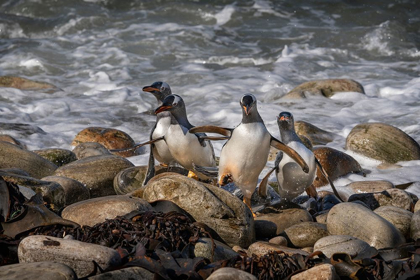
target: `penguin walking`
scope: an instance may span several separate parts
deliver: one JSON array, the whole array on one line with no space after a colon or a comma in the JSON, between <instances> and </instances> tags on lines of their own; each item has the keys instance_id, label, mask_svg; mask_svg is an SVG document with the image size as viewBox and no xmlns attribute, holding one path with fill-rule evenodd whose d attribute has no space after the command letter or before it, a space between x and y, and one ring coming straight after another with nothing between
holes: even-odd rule
<instances>
[{"instance_id":1,"label":"penguin walking","mask_svg":"<svg viewBox=\"0 0 420 280\"><path fill-rule=\"evenodd\" d=\"M194 174L194 165L214 167L216 166L216 162L213 147L210 141L200 138L206 134L192 134L187 132L194 127L188 120L184 100L178 95L174 94L168 96L163 100L162 105L155 110L155 114L159 114L166 111L170 113L170 124L163 138L164 141L167 145L172 156L181 166L190 171L189 176L192 177L196 174L199 179L208 180L209 178L204 174L198 173Z\"/></svg>"},{"instance_id":2,"label":"penguin walking","mask_svg":"<svg viewBox=\"0 0 420 280\"><path fill-rule=\"evenodd\" d=\"M176 164L176 161L170 152L169 148L165 141L157 141L151 144L149 157L148 166L146 177L143 184L145 185L155 174L155 164L154 157L164 166L168 166ZM171 123L171 113L168 111L163 111L156 114L156 122L154 126L151 131L150 135L149 140L155 140L159 139L165 135ZM143 87L143 91L150 93L154 95L158 102L158 106L161 106L163 104L163 100L168 96L172 94L171 88L166 82L162 82L158 81L153 83L152 85Z\"/></svg>"},{"instance_id":3,"label":"penguin walking","mask_svg":"<svg viewBox=\"0 0 420 280\"><path fill-rule=\"evenodd\" d=\"M308 172L303 172L299 165L288 155L283 153L282 151L279 151L276 158L274 167L262 180L259 187L259 192L266 193L266 189L268 178L274 170L276 171L276 175L279 186L279 194L283 199L290 200L298 196L306 190L309 193L308 189L312 184L316 176L317 165L323 174L328 180L336 196L341 200L332 182L325 171L322 167L312 151L305 146L295 131L294 124L294 116L289 112L281 112L277 118L277 122L280 132L281 140L288 146L296 151L305 161L308 164L309 170Z\"/></svg>"},{"instance_id":4,"label":"penguin walking","mask_svg":"<svg viewBox=\"0 0 420 280\"><path fill-rule=\"evenodd\" d=\"M308 171L308 167L304 160L292 149L273 137L268 131L257 109L257 101L253 94L246 94L241 98L240 103L242 110L242 121L236 128L232 129L213 126L209 126L195 127L189 131L193 133L202 132L216 133L221 134L228 138L221 151L218 173L218 183L222 186L232 182L241 189L244 196L244 202L251 210L251 197L257 186L259 175L267 163L270 147L271 146L283 151L296 161L306 173Z\"/></svg>"}]
</instances>

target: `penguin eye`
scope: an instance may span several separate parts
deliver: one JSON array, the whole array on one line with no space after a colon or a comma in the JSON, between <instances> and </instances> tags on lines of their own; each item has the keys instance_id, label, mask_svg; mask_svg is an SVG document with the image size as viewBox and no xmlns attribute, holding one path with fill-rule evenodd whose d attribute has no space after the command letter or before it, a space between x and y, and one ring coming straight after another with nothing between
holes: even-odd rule
<instances>
[{"instance_id":1,"label":"penguin eye","mask_svg":"<svg viewBox=\"0 0 420 280\"><path fill-rule=\"evenodd\" d=\"M172 106L177 106L177 104L179 103L176 102L172 103Z\"/></svg>"},{"instance_id":2,"label":"penguin eye","mask_svg":"<svg viewBox=\"0 0 420 280\"><path fill-rule=\"evenodd\" d=\"M163 86L162 88L161 86L161 90L162 92L166 90L167 89Z\"/></svg>"}]
</instances>

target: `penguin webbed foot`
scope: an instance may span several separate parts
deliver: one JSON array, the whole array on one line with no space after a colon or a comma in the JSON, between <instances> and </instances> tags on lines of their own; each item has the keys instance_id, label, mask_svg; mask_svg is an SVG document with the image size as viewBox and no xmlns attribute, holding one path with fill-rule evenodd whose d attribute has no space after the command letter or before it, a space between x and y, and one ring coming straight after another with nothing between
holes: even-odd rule
<instances>
[{"instance_id":1,"label":"penguin webbed foot","mask_svg":"<svg viewBox=\"0 0 420 280\"><path fill-rule=\"evenodd\" d=\"M233 182L232 174L228 173L227 174L223 174L221 177L219 181L219 185L222 186L224 186L228 184Z\"/></svg>"}]
</instances>

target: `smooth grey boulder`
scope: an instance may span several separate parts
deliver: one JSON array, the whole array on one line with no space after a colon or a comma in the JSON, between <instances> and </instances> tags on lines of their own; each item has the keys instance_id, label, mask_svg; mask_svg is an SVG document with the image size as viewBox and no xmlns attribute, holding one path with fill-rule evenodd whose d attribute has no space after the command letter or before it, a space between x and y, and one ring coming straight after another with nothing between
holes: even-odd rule
<instances>
[{"instance_id":1,"label":"smooth grey boulder","mask_svg":"<svg viewBox=\"0 0 420 280\"><path fill-rule=\"evenodd\" d=\"M0 141L0 168L18 168L23 170L27 172L32 177L39 179L46 176L52 175L57 168L56 165L33 152L24 149L11 143Z\"/></svg>"},{"instance_id":2,"label":"smooth grey boulder","mask_svg":"<svg viewBox=\"0 0 420 280\"><path fill-rule=\"evenodd\" d=\"M274 237L277 235L277 226L274 222L265 220L259 220L255 219L254 222L256 239L258 240L262 240Z\"/></svg>"},{"instance_id":3,"label":"smooth grey boulder","mask_svg":"<svg viewBox=\"0 0 420 280\"><path fill-rule=\"evenodd\" d=\"M78 241L39 235L25 237L20 243L18 249L18 257L20 263L30 263L44 261L52 261L62 263L73 269L79 278L89 275L94 269L94 264L92 260L98 263L102 269L108 269L117 266L121 264L121 258L119 254L116 250L102 246Z\"/></svg>"},{"instance_id":4,"label":"smooth grey boulder","mask_svg":"<svg viewBox=\"0 0 420 280\"><path fill-rule=\"evenodd\" d=\"M59 167L67 164L76 160L78 160L77 159L76 155L71 151L66 149L53 148L49 148L51 149L35 150L33 152L46 159L55 164L55 165Z\"/></svg>"},{"instance_id":5,"label":"smooth grey boulder","mask_svg":"<svg viewBox=\"0 0 420 280\"><path fill-rule=\"evenodd\" d=\"M413 214L410 227L410 234L412 239L415 240L419 239L420 237L420 211L417 211Z\"/></svg>"},{"instance_id":6,"label":"smooth grey boulder","mask_svg":"<svg viewBox=\"0 0 420 280\"><path fill-rule=\"evenodd\" d=\"M247 272L243 271L239 269L228 267L224 267L217 270L210 275L207 279L208 280L257 280L257 277Z\"/></svg>"},{"instance_id":7,"label":"smooth grey boulder","mask_svg":"<svg viewBox=\"0 0 420 280\"><path fill-rule=\"evenodd\" d=\"M286 247L288 246L288 242L286 238L282 236L277 236L272 238L267 242L277 245L286 246Z\"/></svg>"},{"instance_id":8,"label":"smooth grey boulder","mask_svg":"<svg viewBox=\"0 0 420 280\"><path fill-rule=\"evenodd\" d=\"M216 240L213 240L209 238L200 238L197 242L194 247L194 257L202 257L206 258L212 262L215 262L223 260L232 258L240 255L234 251L228 246ZM213 250L213 241L215 246ZM214 255L211 253L214 252Z\"/></svg>"},{"instance_id":9,"label":"smooth grey boulder","mask_svg":"<svg viewBox=\"0 0 420 280\"><path fill-rule=\"evenodd\" d=\"M401 208L409 211L414 208L414 204L413 199L411 195L405 191L396 188L392 188L381 192L375 193L366 193L354 194L349 197L348 202L352 202L358 200L363 202L367 205L373 210L381 206L393 206Z\"/></svg>"},{"instance_id":10,"label":"smooth grey boulder","mask_svg":"<svg viewBox=\"0 0 420 280\"><path fill-rule=\"evenodd\" d=\"M345 188L351 188L354 192L355 193L372 193L381 192L395 187L393 183L389 181L383 180L377 180L373 181L361 181L353 182L345 186Z\"/></svg>"},{"instance_id":11,"label":"smooth grey boulder","mask_svg":"<svg viewBox=\"0 0 420 280\"><path fill-rule=\"evenodd\" d=\"M314 251L320 251L324 254L329 258L336 253L346 253L353 258L359 259L366 258L370 258L376 254L377 250L369 245L368 243L355 237L348 235L330 235L322 238L317 241L314 245Z\"/></svg>"},{"instance_id":12,"label":"smooth grey boulder","mask_svg":"<svg viewBox=\"0 0 420 280\"><path fill-rule=\"evenodd\" d=\"M327 229L327 225L315 222L303 222L294 225L285 229L281 235L288 239L288 244L298 248L313 247L315 243L320 239L324 237L329 235Z\"/></svg>"},{"instance_id":13,"label":"smooth grey boulder","mask_svg":"<svg viewBox=\"0 0 420 280\"><path fill-rule=\"evenodd\" d=\"M82 159L73 162L57 169L54 175L59 176L67 177L78 181L85 185L89 190L92 198L110 195L114 195L115 193L113 186L114 177L122 170L134 166L131 162L122 157L113 155L104 155L100 156L95 156Z\"/></svg>"},{"instance_id":14,"label":"smooth grey boulder","mask_svg":"<svg viewBox=\"0 0 420 280\"><path fill-rule=\"evenodd\" d=\"M305 280L309 279L314 280L339 280L341 279L338 275L334 266L330 264L321 264L313 267L297 274L291 276L290 280Z\"/></svg>"},{"instance_id":15,"label":"smooth grey boulder","mask_svg":"<svg viewBox=\"0 0 420 280\"><path fill-rule=\"evenodd\" d=\"M262 256L267 254L271 251L280 251L283 253L281 254L289 255L300 254L304 256L308 256L310 254L304 250L292 248L271 243L262 241L257 241L249 246L248 251L248 255L251 256L254 254L258 256Z\"/></svg>"},{"instance_id":16,"label":"smooth grey boulder","mask_svg":"<svg viewBox=\"0 0 420 280\"><path fill-rule=\"evenodd\" d=\"M62 216L63 218L77 223L81 225L93 226L95 224L103 222L107 219L112 219L129 213L136 210L143 211L152 211L153 209L149 203L143 199L124 195L113 195L86 200L67 206L62 212Z\"/></svg>"},{"instance_id":17,"label":"smooth grey boulder","mask_svg":"<svg viewBox=\"0 0 420 280\"><path fill-rule=\"evenodd\" d=\"M22 280L27 279L58 280L76 280L78 279L73 269L68 266L64 264L51 261L45 261L40 262L26 263L21 263L3 266L0 266L0 279L5 280L14 280L18 279Z\"/></svg>"},{"instance_id":18,"label":"smooth grey boulder","mask_svg":"<svg viewBox=\"0 0 420 280\"><path fill-rule=\"evenodd\" d=\"M155 280L155 273L149 271L141 267L130 267L117 270L102 273L98 275L93 276L86 278L89 280Z\"/></svg>"},{"instance_id":19,"label":"smooth grey boulder","mask_svg":"<svg viewBox=\"0 0 420 280\"><path fill-rule=\"evenodd\" d=\"M410 227L413 214L413 213L407 210L398 207L392 206L382 206L378 208L373 211L391 223L403 234L406 239L410 239Z\"/></svg>"},{"instance_id":20,"label":"smooth grey boulder","mask_svg":"<svg viewBox=\"0 0 420 280\"><path fill-rule=\"evenodd\" d=\"M86 200L90 198L90 193L88 188L80 182L70 178L59 176L48 176L41 179L44 181L54 182L58 184L62 187L64 191L65 201L65 205L67 206L80 201Z\"/></svg>"},{"instance_id":21,"label":"smooth grey boulder","mask_svg":"<svg viewBox=\"0 0 420 280\"><path fill-rule=\"evenodd\" d=\"M304 121L296 121L294 126L297 134L302 136L302 135L308 139L309 139L312 145L324 145L330 142L332 142L337 135L317 127L316 126Z\"/></svg>"},{"instance_id":22,"label":"smooth grey boulder","mask_svg":"<svg viewBox=\"0 0 420 280\"><path fill-rule=\"evenodd\" d=\"M346 149L363 155L367 157L379 160L384 162L393 164L401 161L420 160L420 146L416 141L403 131L393 126L382 123L365 123L356 125L351 131L347 137L346 142Z\"/></svg>"},{"instance_id":23,"label":"smooth grey boulder","mask_svg":"<svg viewBox=\"0 0 420 280\"><path fill-rule=\"evenodd\" d=\"M311 222L313 221L312 217L308 211L303 209L293 208L281 210L280 209L279 213L272 213L259 215L254 219L257 221L268 221L274 223L277 227L276 233L277 235L284 231L287 228L293 225L303 222Z\"/></svg>"},{"instance_id":24,"label":"smooth grey boulder","mask_svg":"<svg viewBox=\"0 0 420 280\"><path fill-rule=\"evenodd\" d=\"M101 144L96 142L85 142L77 145L73 150L73 152L79 160L85 158L94 156L107 155L111 155L111 152L105 147Z\"/></svg>"},{"instance_id":25,"label":"smooth grey boulder","mask_svg":"<svg viewBox=\"0 0 420 280\"><path fill-rule=\"evenodd\" d=\"M204 223L218 233L219 236L230 246L237 245L243 247L248 247L255 239L254 221L251 210L239 199L223 189L210 185L201 183L185 176L173 173L164 173L153 177L146 186L142 195L144 199L151 203L158 200L170 200L189 213L196 221Z\"/></svg>"},{"instance_id":26,"label":"smooth grey boulder","mask_svg":"<svg viewBox=\"0 0 420 280\"><path fill-rule=\"evenodd\" d=\"M390 247L395 247L404 243L405 242L405 238L397 228L389 222L369 209L357 203L344 202L334 206L329 212L327 219L327 229L331 235L350 235L365 241L371 246L380 249Z\"/></svg>"}]
</instances>

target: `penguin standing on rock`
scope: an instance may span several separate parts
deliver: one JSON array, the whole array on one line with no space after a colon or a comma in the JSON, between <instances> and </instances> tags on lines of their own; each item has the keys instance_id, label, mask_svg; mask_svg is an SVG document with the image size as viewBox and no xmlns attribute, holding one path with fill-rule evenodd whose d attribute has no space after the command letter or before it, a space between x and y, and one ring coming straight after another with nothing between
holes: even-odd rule
<instances>
[{"instance_id":1,"label":"penguin standing on rock","mask_svg":"<svg viewBox=\"0 0 420 280\"><path fill-rule=\"evenodd\" d=\"M276 175L279 186L279 193L282 198L287 200L291 200L299 195L306 190L309 193L308 189L312 184L316 176L316 170L318 165L322 173L328 180L336 196L341 200L333 184L312 151L305 146L295 131L294 124L294 118L292 114L288 112L281 112L277 118L277 121L279 128L282 141L288 146L296 151L305 161L309 167L309 172L303 172L299 165L288 155L280 151L277 155L274 168L268 173L261 182L259 188L259 192L265 193L268 178L275 169Z\"/></svg>"},{"instance_id":2,"label":"penguin standing on rock","mask_svg":"<svg viewBox=\"0 0 420 280\"><path fill-rule=\"evenodd\" d=\"M199 179L208 180L209 178L204 174L198 173L194 174L194 165L214 167L216 166L216 162L213 147L211 142L200 137L200 136L205 137L205 134L192 134L187 132L194 127L188 120L184 101L180 96L175 94L167 96L163 101L161 105L155 110L155 114L159 114L166 111L170 113L170 124L163 138L164 141L167 145L171 154L176 161L186 169L190 171L189 177L194 177L195 174Z\"/></svg>"},{"instance_id":3,"label":"penguin standing on rock","mask_svg":"<svg viewBox=\"0 0 420 280\"><path fill-rule=\"evenodd\" d=\"M308 167L304 160L292 149L273 137L268 131L257 109L257 99L251 94L246 94L241 98L240 103L242 110L242 121L235 129L224 128L213 126L208 126L196 127L190 130L191 133L204 132L223 134L228 140L223 147L221 152L218 173L218 183L222 186L232 182L243 192L245 204L251 209L251 197L257 185L259 175L267 163L270 147L271 146L283 151L296 161L302 169L307 173Z\"/></svg>"},{"instance_id":4,"label":"penguin standing on rock","mask_svg":"<svg viewBox=\"0 0 420 280\"><path fill-rule=\"evenodd\" d=\"M171 154L169 150L168 146L165 141L157 141L151 144L150 151L147 174L144 183L145 185L155 174L155 168L154 158L156 158L162 165L167 166L172 165L176 163L176 161ZM151 131L149 140L155 140L163 137L166 133L171 123L171 113L168 111L163 111L155 115L157 116L155 124ZM170 86L166 82L162 82L154 82L152 85L143 87L143 92L148 92L154 95L158 102L158 106L162 106L164 98L172 94Z\"/></svg>"}]
</instances>

